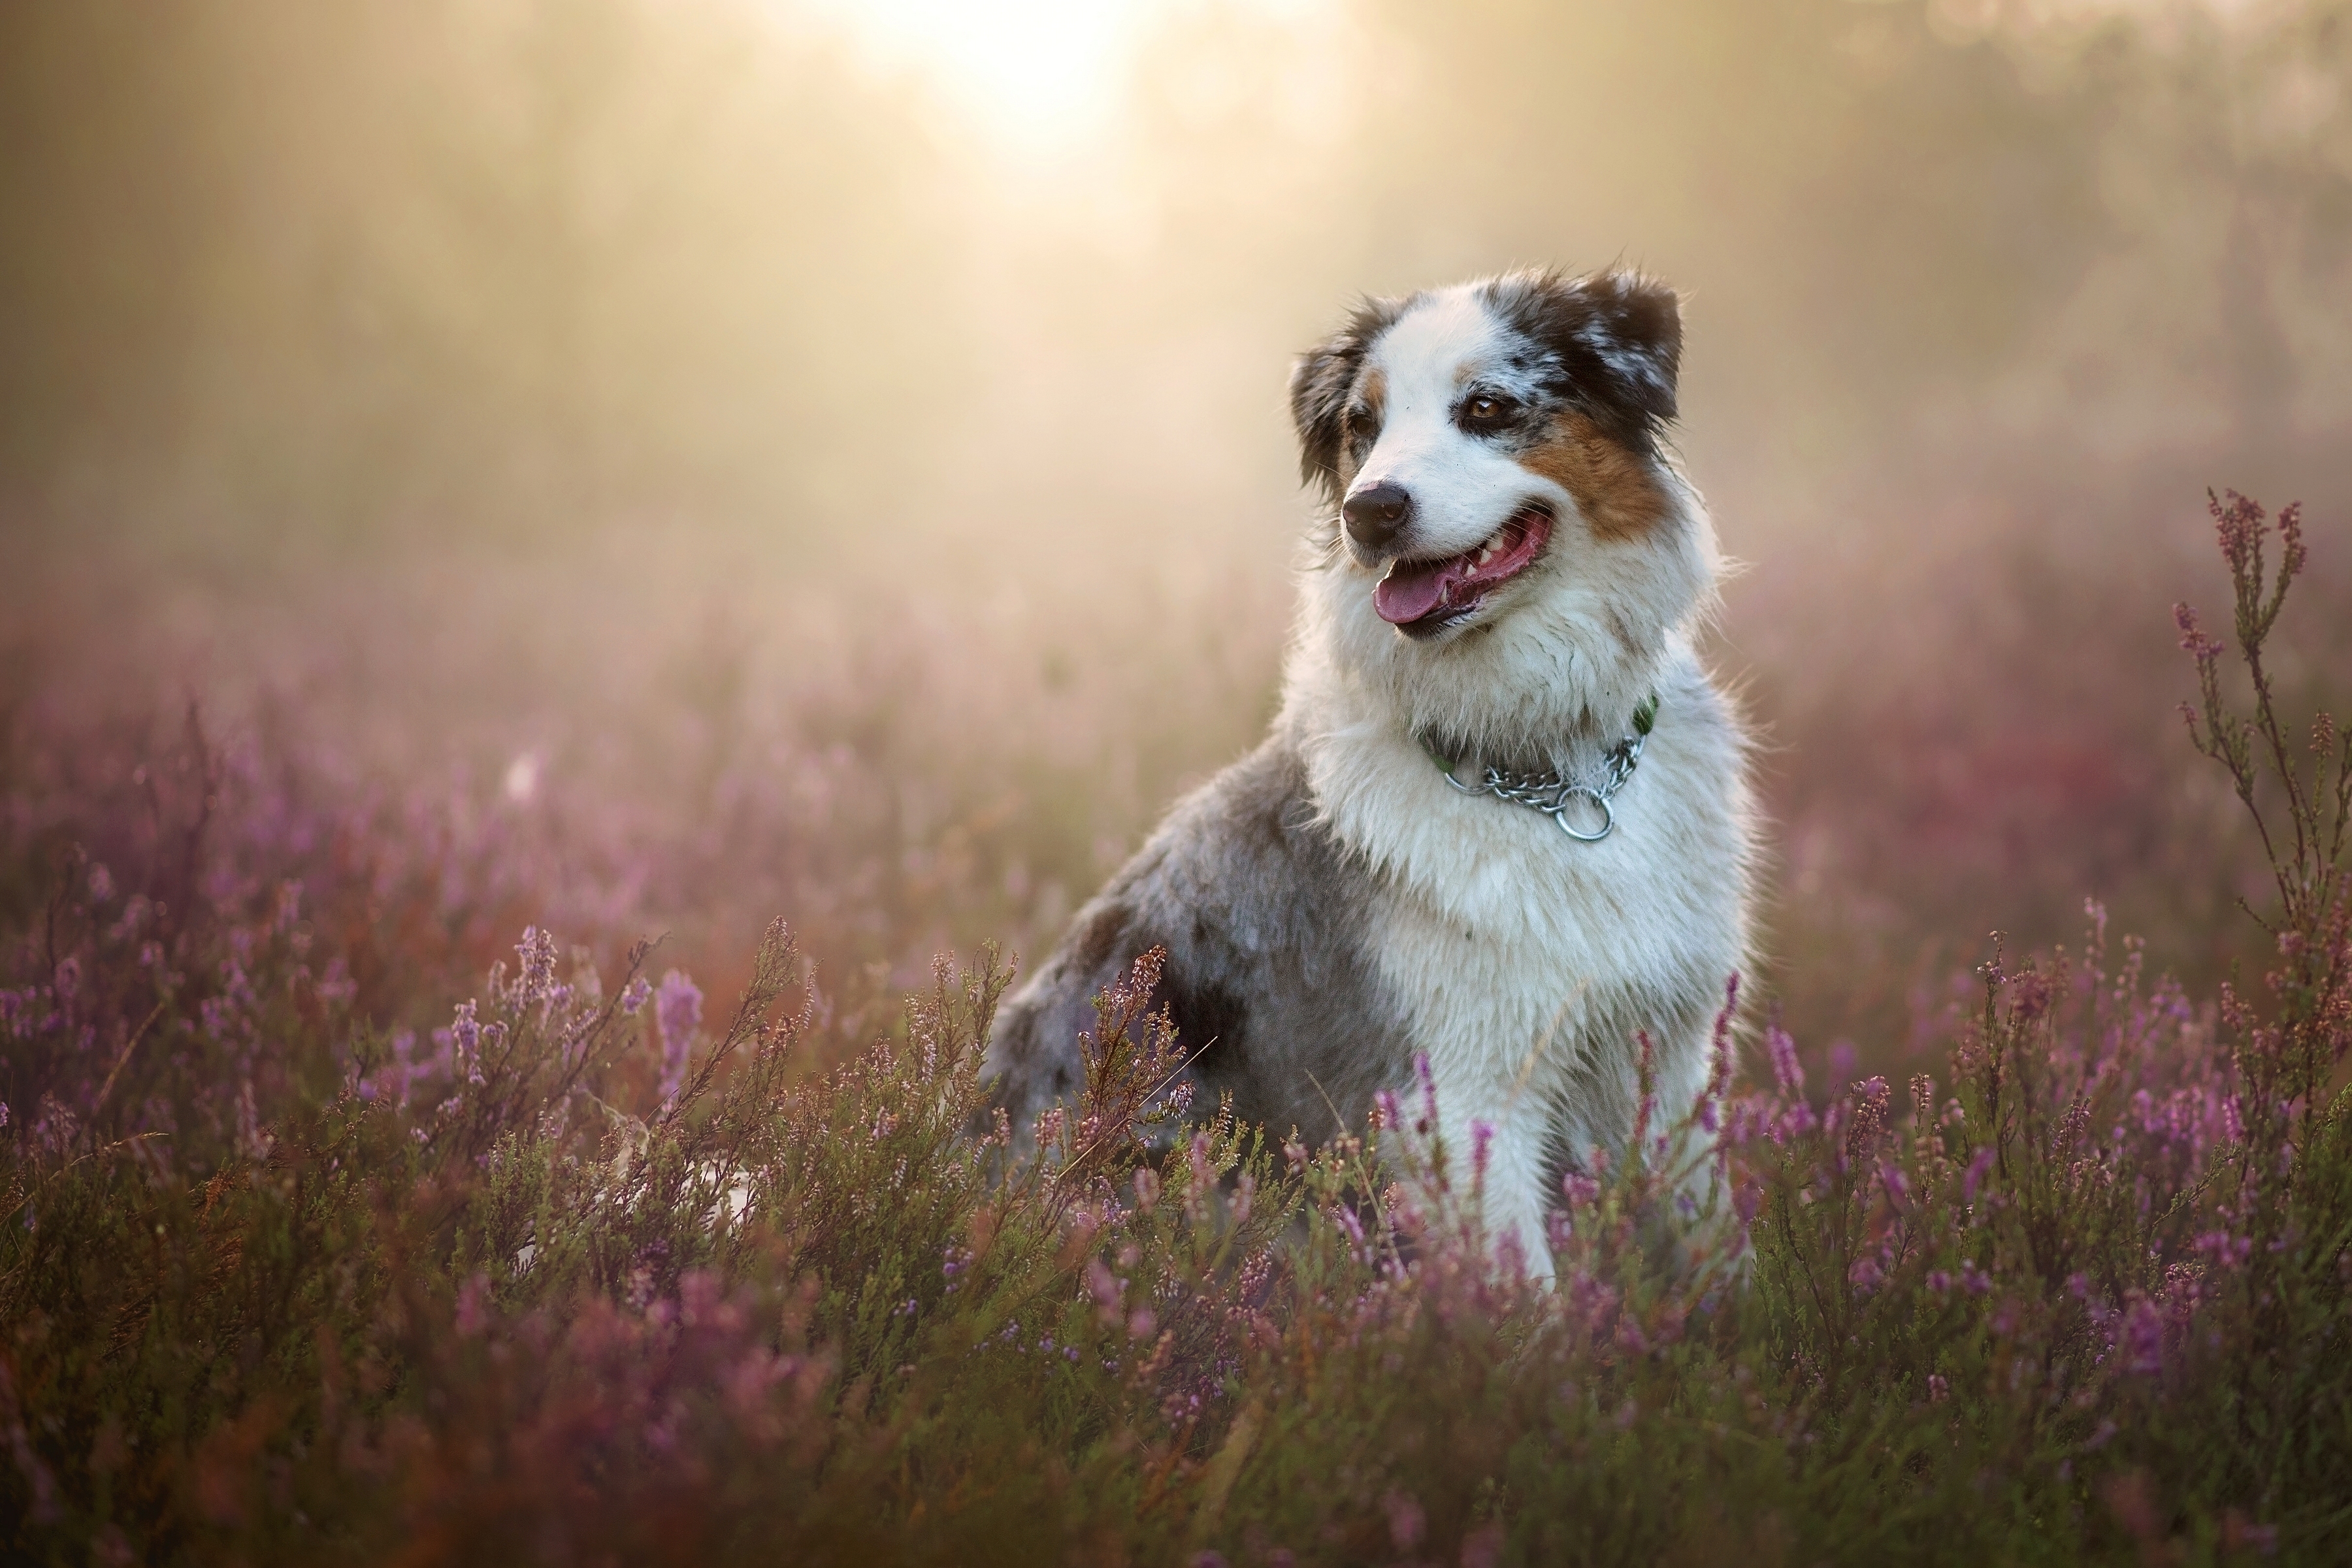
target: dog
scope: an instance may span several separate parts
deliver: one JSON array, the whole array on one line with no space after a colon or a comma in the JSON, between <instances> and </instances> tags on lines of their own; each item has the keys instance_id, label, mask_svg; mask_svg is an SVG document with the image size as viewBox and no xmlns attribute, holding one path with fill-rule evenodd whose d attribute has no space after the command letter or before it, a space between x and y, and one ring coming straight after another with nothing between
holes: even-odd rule
<instances>
[{"instance_id":1,"label":"dog","mask_svg":"<svg viewBox=\"0 0 2352 1568\"><path fill-rule=\"evenodd\" d=\"M1409 1090L1423 1058L1449 1130L1484 1123L1483 1213L1492 1243L1549 1279L1548 1215L1563 1175L1624 1150L1638 1117L1640 1053L1650 1051L1661 1127L1706 1090L1714 1016L1748 956L1755 844L1742 720L1694 647L1716 601L1717 558L1709 514L1664 444L1675 413L1682 333L1678 297L1647 276L1615 268L1584 277L1523 271L1364 304L1295 365L1288 390L1305 481L1318 492L1279 710L1264 742L1180 802L1000 1012L988 1052L998 1102L1023 1121L1084 1083L1078 1035L1095 1024L1091 1000L1150 948L1166 951L1159 984L1194 1084L1246 1121L1319 1138L1361 1124L1381 1089Z\"/></svg>"}]
</instances>

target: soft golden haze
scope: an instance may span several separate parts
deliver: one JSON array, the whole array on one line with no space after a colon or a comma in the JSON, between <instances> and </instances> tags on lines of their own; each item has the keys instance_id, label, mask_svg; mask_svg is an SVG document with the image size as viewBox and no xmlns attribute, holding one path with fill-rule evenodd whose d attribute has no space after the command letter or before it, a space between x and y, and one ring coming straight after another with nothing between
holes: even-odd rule
<instances>
[{"instance_id":1,"label":"soft golden haze","mask_svg":"<svg viewBox=\"0 0 2352 1568\"><path fill-rule=\"evenodd\" d=\"M467 766L544 813L593 767L684 767L674 710L690 689L711 746L780 711L906 780L908 845L988 885L986 900L877 927L859 952L918 963L934 942L1046 931L1178 785L1231 755L1261 722L1288 615L1287 563L1306 510L1282 400L1286 363L1352 300L1526 262L1641 264L1681 290L1688 330L1678 447L1738 561L1717 654L1768 726L1791 988L1814 945L1907 953L1922 929L2069 931L2088 890L2162 940L2176 900L2134 905L2175 824L2228 820L2169 781L2172 633L2143 610L2191 590L2207 482L2305 499L2316 521L2352 503L2352 114L2345 5L1671 0L1646 5L1294 0L992 7L655 0L61 0L10 6L0 25L0 514L18 549L8 623L31 679L177 696L194 684L226 720L291 687L334 692L309 719L383 768ZM616 920L741 930L765 916L677 894L611 893Z\"/></svg>"},{"instance_id":2,"label":"soft golden haze","mask_svg":"<svg viewBox=\"0 0 2352 1568\"><path fill-rule=\"evenodd\" d=\"M2342 1568L2352 1497L2352 0L0 0L0 1563L1355 1565L2178 1563Z\"/></svg>"}]
</instances>

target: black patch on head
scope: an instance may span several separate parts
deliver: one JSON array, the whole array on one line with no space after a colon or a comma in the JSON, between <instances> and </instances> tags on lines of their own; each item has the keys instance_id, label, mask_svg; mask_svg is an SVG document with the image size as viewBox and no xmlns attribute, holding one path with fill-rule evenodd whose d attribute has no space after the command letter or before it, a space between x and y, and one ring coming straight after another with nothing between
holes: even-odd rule
<instances>
[{"instance_id":1,"label":"black patch on head","mask_svg":"<svg viewBox=\"0 0 2352 1568\"><path fill-rule=\"evenodd\" d=\"M1611 270L1572 279L1549 271L1508 274L1484 286L1485 301L1499 319L1537 346L1546 361L1541 383L1546 393L1589 416L1610 436L1645 457L1654 453L1659 430L1676 415L1676 389L1682 336L1677 297L1670 288L1634 271Z\"/></svg>"},{"instance_id":2,"label":"black patch on head","mask_svg":"<svg viewBox=\"0 0 2352 1568\"><path fill-rule=\"evenodd\" d=\"M1377 340L1401 317L1411 301L1367 298L1332 337L1302 355L1294 364L1289 384L1291 409L1299 440L1302 481L1318 486L1335 504L1341 497L1339 464L1343 452L1349 404L1365 358Z\"/></svg>"}]
</instances>

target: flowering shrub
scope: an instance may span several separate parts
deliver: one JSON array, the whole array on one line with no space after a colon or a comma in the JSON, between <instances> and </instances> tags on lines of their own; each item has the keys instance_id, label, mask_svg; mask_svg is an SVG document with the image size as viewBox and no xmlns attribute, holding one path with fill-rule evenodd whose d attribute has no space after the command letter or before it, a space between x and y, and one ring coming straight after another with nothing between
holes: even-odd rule
<instances>
[{"instance_id":1,"label":"flowering shrub","mask_svg":"<svg viewBox=\"0 0 2352 1568\"><path fill-rule=\"evenodd\" d=\"M354 832L372 819L222 753L193 717L126 797L74 812L17 788L0 878L0 1534L26 1561L1123 1561L1202 1563L1759 1561L2335 1561L2352 1513L2352 1142L2342 1063L2352 1037L2352 907L2344 868L2352 752L2326 719L2299 744L2277 717L2263 650L2305 553L2297 517L2216 503L2252 710L2234 715L2224 648L2180 612L2202 700L2191 723L2273 847L2272 973L2199 1002L2092 910L2081 949L1988 961L1929 1071L1840 1081L1770 1024L1742 1081L1727 994L1707 1094L1685 1114L1648 1094L1628 1146L1591 1151L1564 1182L1551 1235L1559 1288L1541 1289L1480 1223L1488 1128L1448 1125L1426 1077L1321 1149L1191 1100L1150 953L1100 1001L1080 1101L1020 1129L988 1112L979 1062L1004 968L945 962L862 1052L820 1049L831 1004L786 928L772 927L731 1014L640 944L611 974L535 923L479 982L479 931L504 901L446 836L403 843Z\"/></svg>"}]
</instances>

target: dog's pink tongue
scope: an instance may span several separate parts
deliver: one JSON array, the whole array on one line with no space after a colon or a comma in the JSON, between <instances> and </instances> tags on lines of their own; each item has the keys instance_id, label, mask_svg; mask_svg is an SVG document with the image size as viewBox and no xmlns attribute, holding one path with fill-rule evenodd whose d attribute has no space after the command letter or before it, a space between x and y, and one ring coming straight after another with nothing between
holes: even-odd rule
<instances>
[{"instance_id":1,"label":"dog's pink tongue","mask_svg":"<svg viewBox=\"0 0 2352 1568\"><path fill-rule=\"evenodd\" d=\"M1458 563L1455 560L1412 563L1398 563L1375 587L1375 609L1385 622L1399 625L1419 620L1437 609L1444 599L1449 571Z\"/></svg>"}]
</instances>

